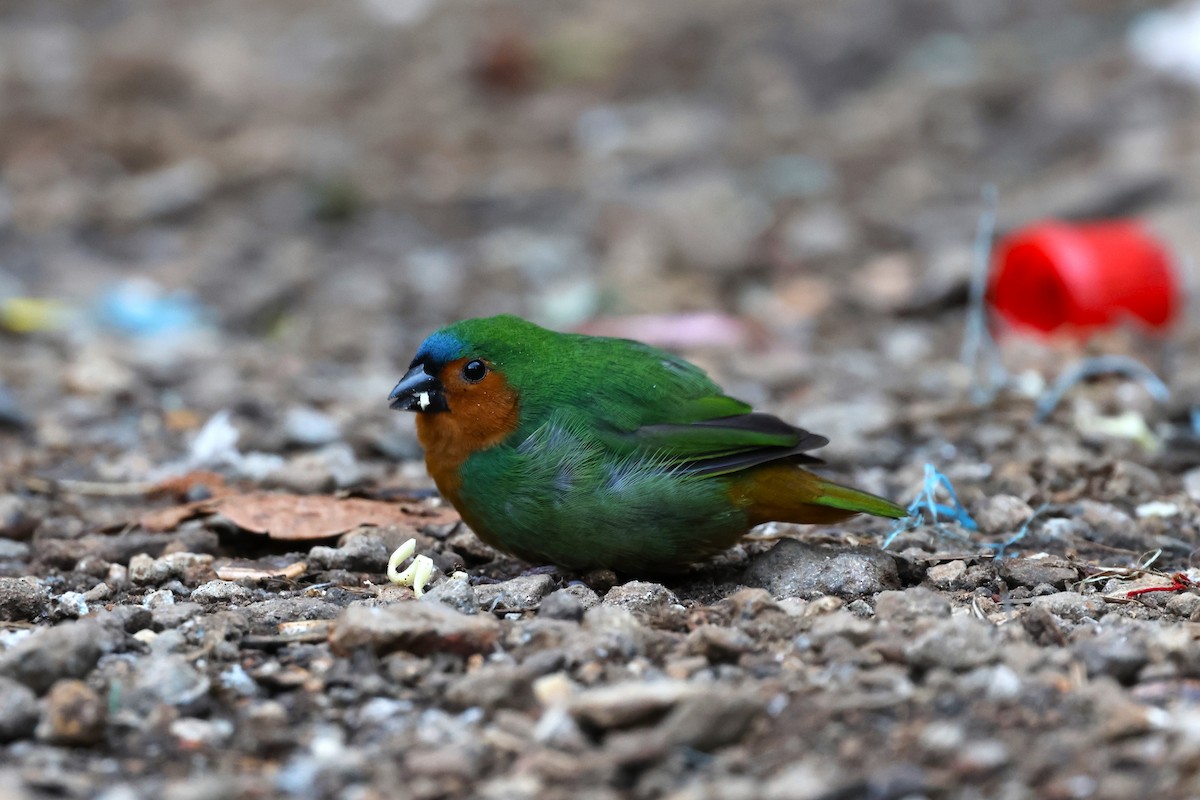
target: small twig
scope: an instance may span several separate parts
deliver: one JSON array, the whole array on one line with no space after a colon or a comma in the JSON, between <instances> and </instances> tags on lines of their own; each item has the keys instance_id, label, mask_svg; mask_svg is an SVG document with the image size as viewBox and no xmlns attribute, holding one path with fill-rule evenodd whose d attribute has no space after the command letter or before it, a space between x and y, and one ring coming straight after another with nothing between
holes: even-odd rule
<instances>
[{"instance_id":1,"label":"small twig","mask_svg":"<svg viewBox=\"0 0 1200 800\"><path fill-rule=\"evenodd\" d=\"M1050 416L1069 390L1083 379L1106 374L1116 374L1138 382L1160 404L1169 400L1170 392L1164 382L1146 365L1128 356L1116 355L1102 355L1083 359L1066 368L1056 380L1053 386L1042 394L1037 403L1034 421L1038 423L1044 422Z\"/></svg>"},{"instance_id":2,"label":"small twig","mask_svg":"<svg viewBox=\"0 0 1200 800\"><path fill-rule=\"evenodd\" d=\"M1120 567L1112 567L1104 569L1075 583L1077 591L1087 584L1096 583L1113 578L1122 578L1133 579L1149 573L1160 575L1166 574L1148 569L1161 557L1163 550L1159 548L1142 554L1133 567L1128 568Z\"/></svg>"}]
</instances>

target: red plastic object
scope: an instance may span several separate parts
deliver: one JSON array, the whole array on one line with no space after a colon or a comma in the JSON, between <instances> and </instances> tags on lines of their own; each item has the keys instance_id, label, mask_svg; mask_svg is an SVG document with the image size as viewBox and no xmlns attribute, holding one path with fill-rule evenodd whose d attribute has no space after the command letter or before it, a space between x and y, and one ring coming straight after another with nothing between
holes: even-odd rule
<instances>
[{"instance_id":1,"label":"red plastic object","mask_svg":"<svg viewBox=\"0 0 1200 800\"><path fill-rule=\"evenodd\" d=\"M1178 283L1166 250L1138 223L1126 220L1073 225L1049 220L1023 228L1006 237L996 250L989 298L994 309L1014 327L1048 334L1063 329L1086 334L1118 323L1132 317L1152 329L1163 329L1173 320L1181 304Z\"/></svg>"}]
</instances>

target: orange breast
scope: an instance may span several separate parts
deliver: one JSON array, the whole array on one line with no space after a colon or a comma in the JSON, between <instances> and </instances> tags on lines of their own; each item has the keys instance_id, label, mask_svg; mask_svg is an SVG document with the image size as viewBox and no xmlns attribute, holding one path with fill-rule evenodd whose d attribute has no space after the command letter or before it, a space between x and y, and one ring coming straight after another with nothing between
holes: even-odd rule
<instances>
[{"instance_id":1,"label":"orange breast","mask_svg":"<svg viewBox=\"0 0 1200 800\"><path fill-rule=\"evenodd\" d=\"M419 413L416 424L418 438L424 449L427 468L442 494L466 517L460 498L461 481L460 466L471 454L499 444L516 429L519 419L518 397L500 374L490 371L479 383L470 383L461 378L463 359L447 364L439 376L444 388L448 410L434 413Z\"/></svg>"}]
</instances>

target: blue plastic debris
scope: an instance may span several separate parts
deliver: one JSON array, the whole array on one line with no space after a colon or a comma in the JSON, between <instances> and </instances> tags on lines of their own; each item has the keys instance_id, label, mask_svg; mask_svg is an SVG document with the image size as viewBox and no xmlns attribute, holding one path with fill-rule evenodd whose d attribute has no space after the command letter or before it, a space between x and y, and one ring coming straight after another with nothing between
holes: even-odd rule
<instances>
[{"instance_id":1,"label":"blue plastic debris","mask_svg":"<svg viewBox=\"0 0 1200 800\"><path fill-rule=\"evenodd\" d=\"M949 479L940 473L932 464L926 463L923 489L907 508L909 516L896 522L895 526L884 541L881 547L885 549L901 534L915 529L925 522L934 525L938 532L954 538L962 538L949 530L941 523L949 521L955 522L965 530L973 532L978 530L978 525L958 500L956 492ZM950 505L937 502L937 493L939 488L944 490L949 497Z\"/></svg>"},{"instance_id":2,"label":"blue plastic debris","mask_svg":"<svg viewBox=\"0 0 1200 800\"><path fill-rule=\"evenodd\" d=\"M981 405L990 402L1009 381L1010 377L1001 359L999 349L987 324L987 282L997 217L998 193L995 184L986 184L982 191L983 208L979 217L973 249L973 259L966 324L960 357L972 378L971 396L974 402Z\"/></svg>"},{"instance_id":3,"label":"blue plastic debris","mask_svg":"<svg viewBox=\"0 0 1200 800\"><path fill-rule=\"evenodd\" d=\"M1048 418L1070 389L1085 378L1108 374L1116 374L1138 382L1159 404L1169 401L1170 392L1164 382L1147 366L1134 358L1118 355L1101 355L1080 360L1065 369L1056 380L1053 386L1041 395L1038 401L1034 421L1040 423Z\"/></svg>"},{"instance_id":4,"label":"blue plastic debris","mask_svg":"<svg viewBox=\"0 0 1200 800\"><path fill-rule=\"evenodd\" d=\"M986 544L985 546L995 551L997 560L1005 557L1008 548L1020 541L1027 534L1032 523L1041 515L1052 506L1048 503L1044 503L1036 509L1031 515L1013 535L1003 542Z\"/></svg>"},{"instance_id":5,"label":"blue plastic debris","mask_svg":"<svg viewBox=\"0 0 1200 800\"><path fill-rule=\"evenodd\" d=\"M203 308L191 295L183 292L166 292L154 282L146 279L131 279L114 286L103 294L97 303L97 316L102 323L127 335L145 337L184 332L201 327L204 320Z\"/></svg>"}]
</instances>

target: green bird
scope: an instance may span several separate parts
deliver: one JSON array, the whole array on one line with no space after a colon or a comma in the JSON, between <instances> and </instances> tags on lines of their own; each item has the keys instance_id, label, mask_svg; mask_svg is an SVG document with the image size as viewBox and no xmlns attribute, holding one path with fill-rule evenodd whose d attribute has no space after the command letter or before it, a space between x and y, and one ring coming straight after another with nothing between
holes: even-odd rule
<instances>
[{"instance_id":1,"label":"green bird","mask_svg":"<svg viewBox=\"0 0 1200 800\"><path fill-rule=\"evenodd\" d=\"M834 523L859 513L902 519L907 511L890 501L819 477L800 466L820 461L806 453L829 441L726 395L700 368L677 356L637 341L552 332L513 315L463 320L430 334L389 396L390 408L417 412L417 435L425 451L426 465L440 491L483 542L530 562L581 571L605 567L624 574L657 574L676 571L730 547L755 526L765 522Z\"/></svg>"}]
</instances>

